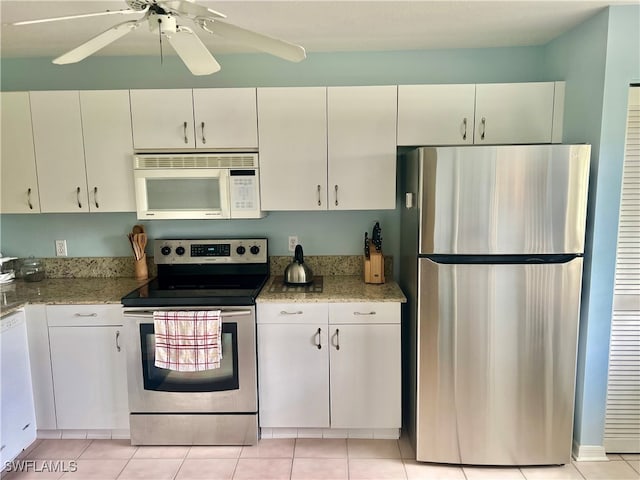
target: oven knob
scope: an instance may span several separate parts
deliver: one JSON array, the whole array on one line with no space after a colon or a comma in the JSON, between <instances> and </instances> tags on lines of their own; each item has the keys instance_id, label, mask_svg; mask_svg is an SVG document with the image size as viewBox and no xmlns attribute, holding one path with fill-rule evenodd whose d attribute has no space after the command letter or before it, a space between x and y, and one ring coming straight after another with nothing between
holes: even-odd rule
<instances>
[{"instance_id":1,"label":"oven knob","mask_svg":"<svg viewBox=\"0 0 640 480\"><path fill-rule=\"evenodd\" d=\"M250 248L250 252L255 255L257 255L260 251L260 250L259 246L255 245Z\"/></svg>"},{"instance_id":2,"label":"oven knob","mask_svg":"<svg viewBox=\"0 0 640 480\"><path fill-rule=\"evenodd\" d=\"M181 246L180 246L176 248L176 254L182 256L180 255L184 255L185 251L185 248Z\"/></svg>"},{"instance_id":3,"label":"oven knob","mask_svg":"<svg viewBox=\"0 0 640 480\"><path fill-rule=\"evenodd\" d=\"M161 248L161 254L165 256L169 255L171 252L171 247L167 246L165 246Z\"/></svg>"},{"instance_id":4,"label":"oven knob","mask_svg":"<svg viewBox=\"0 0 640 480\"><path fill-rule=\"evenodd\" d=\"M246 250L247 249L243 246L239 246L236 248L236 252L238 255L242 255L245 254Z\"/></svg>"}]
</instances>

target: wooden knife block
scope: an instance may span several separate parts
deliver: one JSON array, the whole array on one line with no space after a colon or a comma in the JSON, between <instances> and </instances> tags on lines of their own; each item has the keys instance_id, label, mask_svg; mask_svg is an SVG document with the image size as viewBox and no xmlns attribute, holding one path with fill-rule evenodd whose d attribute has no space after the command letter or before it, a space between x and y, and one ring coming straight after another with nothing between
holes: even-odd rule
<instances>
[{"instance_id":1,"label":"wooden knife block","mask_svg":"<svg viewBox=\"0 0 640 480\"><path fill-rule=\"evenodd\" d=\"M369 251L370 253L369 258L364 257L364 283L379 284L385 283L384 270L384 256L381 252L376 251L375 247L369 240Z\"/></svg>"}]
</instances>

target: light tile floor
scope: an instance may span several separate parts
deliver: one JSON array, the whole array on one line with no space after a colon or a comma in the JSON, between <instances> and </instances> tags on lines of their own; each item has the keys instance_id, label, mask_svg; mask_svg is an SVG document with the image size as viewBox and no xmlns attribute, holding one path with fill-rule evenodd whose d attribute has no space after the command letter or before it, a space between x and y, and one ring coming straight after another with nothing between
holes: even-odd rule
<instances>
[{"instance_id":1,"label":"light tile floor","mask_svg":"<svg viewBox=\"0 0 640 480\"><path fill-rule=\"evenodd\" d=\"M501 468L464 467L419 463L412 459L413 454L407 441L403 438L399 440L334 439L266 439L251 447L133 447L125 440L39 440L13 464L14 468L22 466L26 471L3 473L2 480L34 479L39 480L131 480L135 479L172 480L220 479L267 480L382 480L386 479L421 480L640 480L640 455L610 455L610 462L578 462L558 467Z\"/></svg>"}]
</instances>

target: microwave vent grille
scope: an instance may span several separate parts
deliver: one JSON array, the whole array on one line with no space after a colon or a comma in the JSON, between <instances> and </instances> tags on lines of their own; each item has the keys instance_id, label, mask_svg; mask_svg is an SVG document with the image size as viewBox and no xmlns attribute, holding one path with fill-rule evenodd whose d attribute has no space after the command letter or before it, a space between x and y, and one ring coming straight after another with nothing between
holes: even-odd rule
<instances>
[{"instance_id":1,"label":"microwave vent grille","mask_svg":"<svg viewBox=\"0 0 640 480\"><path fill-rule=\"evenodd\" d=\"M186 155L182 156L172 155L135 155L135 169L171 169L178 168L182 169L187 168L258 168L258 160L256 154L227 154L223 155Z\"/></svg>"}]
</instances>

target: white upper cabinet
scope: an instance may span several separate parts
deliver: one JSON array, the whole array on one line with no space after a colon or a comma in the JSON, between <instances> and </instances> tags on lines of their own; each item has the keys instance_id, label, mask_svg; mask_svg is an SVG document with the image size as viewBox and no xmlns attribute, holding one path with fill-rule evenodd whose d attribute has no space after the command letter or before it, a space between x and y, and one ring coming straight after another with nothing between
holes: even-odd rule
<instances>
[{"instance_id":1,"label":"white upper cabinet","mask_svg":"<svg viewBox=\"0 0 640 480\"><path fill-rule=\"evenodd\" d=\"M436 145L464 145L473 143L475 99L475 84L453 84L449 85L398 85L398 112L397 141L400 146Z\"/></svg>"},{"instance_id":2,"label":"white upper cabinet","mask_svg":"<svg viewBox=\"0 0 640 480\"><path fill-rule=\"evenodd\" d=\"M41 208L43 213L89 212L84 158L84 151L79 91L37 91L30 93L32 119Z\"/></svg>"},{"instance_id":3,"label":"white upper cabinet","mask_svg":"<svg viewBox=\"0 0 640 480\"><path fill-rule=\"evenodd\" d=\"M128 90L113 90L111 91L80 91L80 98L84 143L87 185L89 196L89 210L99 212L123 212L136 210L133 181L132 140Z\"/></svg>"},{"instance_id":4,"label":"white upper cabinet","mask_svg":"<svg viewBox=\"0 0 640 480\"><path fill-rule=\"evenodd\" d=\"M328 132L328 168L329 210L395 209L396 200L396 143L397 86L343 87L328 87L327 92Z\"/></svg>"},{"instance_id":5,"label":"white upper cabinet","mask_svg":"<svg viewBox=\"0 0 640 480\"><path fill-rule=\"evenodd\" d=\"M475 132L474 143L479 144L516 144L551 143L552 137L554 110L554 82L537 82L535 83L481 84L476 85Z\"/></svg>"},{"instance_id":6,"label":"white upper cabinet","mask_svg":"<svg viewBox=\"0 0 640 480\"><path fill-rule=\"evenodd\" d=\"M255 150L257 146L257 126L255 89L250 88L215 89L147 89L130 91L134 149L196 149L207 150L230 149L248 149Z\"/></svg>"},{"instance_id":7,"label":"white upper cabinet","mask_svg":"<svg viewBox=\"0 0 640 480\"><path fill-rule=\"evenodd\" d=\"M257 88L258 110L258 128L259 136L261 205L263 210L327 210L327 130L326 87L295 87L291 88Z\"/></svg>"},{"instance_id":8,"label":"white upper cabinet","mask_svg":"<svg viewBox=\"0 0 640 480\"><path fill-rule=\"evenodd\" d=\"M29 96L29 92L0 92L1 121L1 152L0 162L1 213L40 213L40 205L37 178Z\"/></svg>"},{"instance_id":9,"label":"white upper cabinet","mask_svg":"<svg viewBox=\"0 0 640 480\"><path fill-rule=\"evenodd\" d=\"M132 165L132 146L128 91L39 91L30 93L34 143L38 170L41 211L47 213L135 211Z\"/></svg>"},{"instance_id":10,"label":"white upper cabinet","mask_svg":"<svg viewBox=\"0 0 640 480\"><path fill-rule=\"evenodd\" d=\"M172 148L177 149L195 147L195 142L192 93L191 89L164 90L160 89L147 89L143 90L131 90L130 94L134 149Z\"/></svg>"},{"instance_id":11,"label":"white upper cabinet","mask_svg":"<svg viewBox=\"0 0 640 480\"><path fill-rule=\"evenodd\" d=\"M564 82L537 82L527 83L427 85L399 85L398 90L398 146L438 145L560 143L562 139L562 116L564 100Z\"/></svg>"},{"instance_id":12,"label":"white upper cabinet","mask_svg":"<svg viewBox=\"0 0 640 480\"><path fill-rule=\"evenodd\" d=\"M326 210L395 209L396 135L397 86L370 87L328 87L258 88L258 121L260 158L261 202L264 210Z\"/></svg>"},{"instance_id":13,"label":"white upper cabinet","mask_svg":"<svg viewBox=\"0 0 640 480\"><path fill-rule=\"evenodd\" d=\"M256 88L219 88L217 89L193 89L193 103L195 123L195 139L197 148L205 149L209 148L222 149L247 148L258 149L256 98Z\"/></svg>"}]
</instances>

